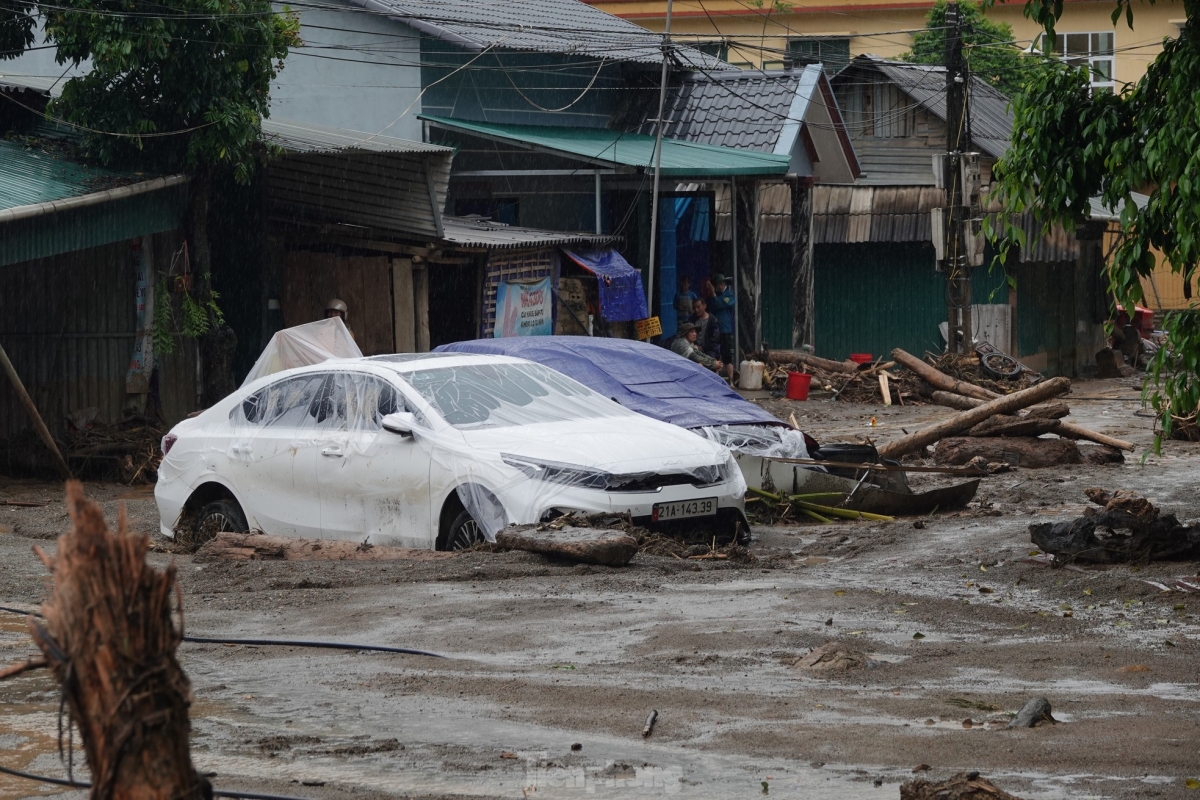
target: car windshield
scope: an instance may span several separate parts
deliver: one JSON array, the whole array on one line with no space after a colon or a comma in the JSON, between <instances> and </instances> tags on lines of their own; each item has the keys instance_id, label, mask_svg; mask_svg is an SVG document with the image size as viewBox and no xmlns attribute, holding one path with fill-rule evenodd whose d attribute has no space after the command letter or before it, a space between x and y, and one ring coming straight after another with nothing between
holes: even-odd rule
<instances>
[{"instance_id":1,"label":"car windshield","mask_svg":"<svg viewBox=\"0 0 1200 800\"><path fill-rule=\"evenodd\" d=\"M498 364L480 364L402 372L401 376L423 396L451 426L464 429L516 426L541 423L617 416L627 413L619 404L548 368L535 364L502 363Z\"/></svg>"}]
</instances>

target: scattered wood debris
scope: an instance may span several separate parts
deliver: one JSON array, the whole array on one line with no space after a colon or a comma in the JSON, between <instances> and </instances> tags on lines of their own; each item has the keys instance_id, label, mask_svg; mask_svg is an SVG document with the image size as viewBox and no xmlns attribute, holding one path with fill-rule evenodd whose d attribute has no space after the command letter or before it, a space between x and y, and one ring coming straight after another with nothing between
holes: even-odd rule
<instances>
[{"instance_id":1,"label":"scattered wood debris","mask_svg":"<svg viewBox=\"0 0 1200 800\"><path fill-rule=\"evenodd\" d=\"M1146 499L1130 492L1113 492L1093 487L1085 492L1090 500L1104 508L1100 511L1088 508L1083 516L1068 522L1034 524L1029 527L1032 542L1042 550L1053 555L1056 562L1124 563L1200 557L1200 527L1182 526L1173 514L1163 514Z\"/></svg>"},{"instance_id":2,"label":"scattered wood debris","mask_svg":"<svg viewBox=\"0 0 1200 800\"><path fill-rule=\"evenodd\" d=\"M625 531L598 528L565 526L554 528L538 525L523 525L506 528L497 534L496 541L500 547L526 551L571 561L609 566L622 566L628 563L639 550L639 540Z\"/></svg>"},{"instance_id":3,"label":"scattered wood debris","mask_svg":"<svg viewBox=\"0 0 1200 800\"><path fill-rule=\"evenodd\" d=\"M324 540L273 536L260 533L218 532L197 551L196 558L200 561L223 560L241 561L249 560L314 561L373 561L394 560L421 561L452 557L453 553L375 545L339 540Z\"/></svg>"},{"instance_id":4,"label":"scattered wood debris","mask_svg":"<svg viewBox=\"0 0 1200 800\"><path fill-rule=\"evenodd\" d=\"M936 782L923 778L917 778L900 786L900 800L1022 800L1000 789L976 772L963 772L955 775L946 781Z\"/></svg>"}]
</instances>

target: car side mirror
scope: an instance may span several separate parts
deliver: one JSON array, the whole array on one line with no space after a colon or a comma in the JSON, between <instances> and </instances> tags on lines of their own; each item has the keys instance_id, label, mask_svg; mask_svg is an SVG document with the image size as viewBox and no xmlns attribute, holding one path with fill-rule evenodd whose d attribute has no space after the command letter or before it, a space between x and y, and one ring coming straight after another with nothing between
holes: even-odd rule
<instances>
[{"instance_id":1,"label":"car side mirror","mask_svg":"<svg viewBox=\"0 0 1200 800\"><path fill-rule=\"evenodd\" d=\"M403 436L412 436L415 423L415 416L410 412L396 412L385 416L382 418L382 426L384 430Z\"/></svg>"}]
</instances>

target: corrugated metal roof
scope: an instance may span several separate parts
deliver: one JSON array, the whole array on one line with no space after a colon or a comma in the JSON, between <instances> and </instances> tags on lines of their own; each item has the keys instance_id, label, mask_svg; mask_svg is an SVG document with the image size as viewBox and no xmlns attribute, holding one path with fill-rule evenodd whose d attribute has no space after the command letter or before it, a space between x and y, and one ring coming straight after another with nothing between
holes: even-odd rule
<instances>
[{"instance_id":1,"label":"corrugated metal roof","mask_svg":"<svg viewBox=\"0 0 1200 800\"><path fill-rule=\"evenodd\" d=\"M1013 121L1008 98L981 78L973 75L969 86L968 97L972 143L974 147L996 158L1002 157L1010 144ZM888 60L874 55L867 54L855 57L839 76L860 67L874 68L883 74L916 102L942 120L946 119L945 67L913 64Z\"/></svg>"},{"instance_id":2,"label":"corrugated metal roof","mask_svg":"<svg viewBox=\"0 0 1200 800\"><path fill-rule=\"evenodd\" d=\"M118 171L78 163L67 159L53 149L53 142L34 140L29 144L16 141L0 140L0 209L8 209L86 195L120 186L141 182L155 176L129 171Z\"/></svg>"},{"instance_id":3,"label":"corrugated metal roof","mask_svg":"<svg viewBox=\"0 0 1200 800\"><path fill-rule=\"evenodd\" d=\"M433 144L344 129L340 129L290 120L269 118L262 121L262 137L264 141L278 146L289 152L320 153L348 152L453 153L452 149Z\"/></svg>"},{"instance_id":4,"label":"corrugated metal roof","mask_svg":"<svg viewBox=\"0 0 1200 800\"><path fill-rule=\"evenodd\" d=\"M0 90L32 91L37 93L56 96L61 94L62 86L65 80L61 78L54 78L42 76L32 76L4 71L0 73Z\"/></svg>"},{"instance_id":5,"label":"corrugated metal roof","mask_svg":"<svg viewBox=\"0 0 1200 800\"><path fill-rule=\"evenodd\" d=\"M559 232L510 226L476 217L464 217L444 216L443 220L444 232L442 240L461 247L487 249L511 249L573 245L583 244L595 246L610 245L618 236Z\"/></svg>"},{"instance_id":6,"label":"corrugated metal roof","mask_svg":"<svg viewBox=\"0 0 1200 800\"><path fill-rule=\"evenodd\" d=\"M935 182L932 166L931 151L923 142L908 141L902 138L883 138L860 137L853 143L863 171L856 184L861 185L889 186L900 185L932 186Z\"/></svg>"},{"instance_id":7,"label":"corrugated metal roof","mask_svg":"<svg viewBox=\"0 0 1200 800\"><path fill-rule=\"evenodd\" d=\"M644 169L653 168L655 137L642 134L600 129L582 128L504 125L425 116L420 117L424 120L443 128L502 141L521 143L534 149L581 159L593 163ZM789 160L787 156L668 139L664 139L661 156L662 175L672 177L714 177L748 175L783 175L788 173Z\"/></svg>"},{"instance_id":8,"label":"corrugated metal roof","mask_svg":"<svg viewBox=\"0 0 1200 800\"><path fill-rule=\"evenodd\" d=\"M664 113L667 123L663 134L671 139L774 153L800 84L801 71L771 71L746 70L712 75L692 74L668 89L668 105ZM647 120L636 132L654 136L657 126L653 120Z\"/></svg>"},{"instance_id":9,"label":"corrugated metal roof","mask_svg":"<svg viewBox=\"0 0 1200 800\"><path fill-rule=\"evenodd\" d=\"M595 8L578 0L383 0L351 0L355 5L399 20L424 33L472 50L494 47L512 50L584 55L608 60L660 64L662 60L661 35ZM727 63L687 46L676 46L676 56L684 65L706 69L733 69Z\"/></svg>"}]
</instances>

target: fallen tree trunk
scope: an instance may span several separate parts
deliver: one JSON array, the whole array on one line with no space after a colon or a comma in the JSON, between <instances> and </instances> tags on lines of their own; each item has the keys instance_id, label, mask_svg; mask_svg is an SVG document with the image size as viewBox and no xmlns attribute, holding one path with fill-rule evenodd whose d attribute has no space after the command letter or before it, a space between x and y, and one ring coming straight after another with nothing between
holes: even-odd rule
<instances>
[{"instance_id":1,"label":"fallen tree trunk","mask_svg":"<svg viewBox=\"0 0 1200 800\"><path fill-rule=\"evenodd\" d=\"M892 359L917 374L936 389L940 389L952 393L984 400L991 400L1002 396L968 382L956 380L918 358L900 348L892 350Z\"/></svg>"},{"instance_id":2,"label":"fallen tree trunk","mask_svg":"<svg viewBox=\"0 0 1200 800\"><path fill-rule=\"evenodd\" d=\"M1004 438L980 437L949 437L938 442L933 456L936 463L951 465L966 465L979 456L988 463L1007 463L1013 466L1040 468L1065 464L1077 464L1083 461L1082 455L1073 441L1059 438L1008 437Z\"/></svg>"},{"instance_id":3,"label":"fallen tree trunk","mask_svg":"<svg viewBox=\"0 0 1200 800\"><path fill-rule=\"evenodd\" d=\"M101 507L85 498L81 484L73 481L67 483L67 504L73 526L59 541L55 559L37 551L50 569L54 584L50 600L43 605L44 624L31 619L33 637L61 686L71 719L79 729L92 779L91 799L98 800L200 800L213 795L208 781L196 773L190 758L189 729L190 684L174 655L183 632L173 622L172 596L178 597L173 565L160 573L145 562L150 540L145 534L128 532L122 506L117 534L107 529Z\"/></svg>"},{"instance_id":4,"label":"fallen tree trunk","mask_svg":"<svg viewBox=\"0 0 1200 800\"><path fill-rule=\"evenodd\" d=\"M366 545L352 541L291 538L252 533L219 532L196 553L197 560L236 560L330 561L431 560L452 557L453 553L382 546Z\"/></svg>"},{"instance_id":5,"label":"fallen tree trunk","mask_svg":"<svg viewBox=\"0 0 1200 800\"><path fill-rule=\"evenodd\" d=\"M1034 417L1030 418L1024 418L1006 415L997 415L978 424L968 430L968 435L974 437L1035 437L1043 434L1056 432L1060 424L1059 420Z\"/></svg>"},{"instance_id":6,"label":"fallen tree trunk","mask_svg":"<svg viewBox=\"0 0 1200 800\"><path fill-rule=\"evenodd\" d=\"M772 350L766 352L756 353L755 358L776 363L803 366L825 371L851 374L859 371L859 365L850 361L841 362L822 358L798 350Z\"/></svg>"},{"instance_id":7,"label":"fallen tree trunk","mask_svg":"<svg viewBox=\"0 0 1200 800\"><path fill-rule=\"evenodd\" d=\"M1012 394L995 399L943 421L892 441L879 448L879 455L888 458L896 458L909 452L920 449L941 439L965 431L996 414L1007 414L1025 408L1066 392L1070 389L1070 382L1067 378L1057 377Z\"/></svg>"},{"instance_id":8,"label":"fallen tree trunk","mask_svg":"<svg viewBox=\"0 0 1200 800\"><path fill-rule=\"evenodd\" d=\"M960 410L968 410L977 407L986 401L942 390L936 390L931 393L930 400L936 404Z\"/></svg>"},{"instance_id":9,"label":"fallen tree trunk","mask_svg":"<svg viewBox=\"0 0 1200 800\"><path fill-rule=\"evenodd\" d=\"M565 526L559 529L539 530L537 526L518 526L506 528L497 534L496 543L501 546L579 562L621 567L629 562L638 549L638 540L626 532L609 529L583 528Z\"/></svg>"},{"instance_id":10,"label":"fallen tree trunk","mask_svg":"<svg viewBox=\"0 0 1200 800\"><path fill-rule=\"evenodd\" d=\"M987 401L939 390L931 393L930 400L936 404L961 410L969 410L978 407ZM1065 402L1051 402L1033 406L1022 412L1022 418L1059 419L1066 417L1072 412Z\"/></svg>"}]
</instances>

